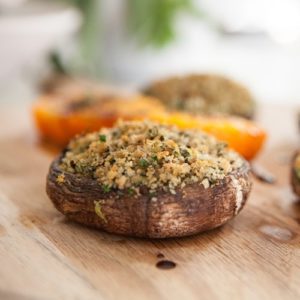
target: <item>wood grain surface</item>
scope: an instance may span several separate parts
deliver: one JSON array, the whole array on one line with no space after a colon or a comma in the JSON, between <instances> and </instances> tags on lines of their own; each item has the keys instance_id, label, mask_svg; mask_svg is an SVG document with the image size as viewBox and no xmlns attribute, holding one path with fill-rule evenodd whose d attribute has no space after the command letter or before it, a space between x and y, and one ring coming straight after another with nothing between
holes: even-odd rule
<instances>
[{"instance_id":1,"label":"wood grain surface","mask_svg":"<svg viewBox=\"0 0 300 300\"><path fill-rule=\"evenodd\" d=\"M45 180L49 165L54 156L54 152L37 143L28 105L18 104L0 105L0 299L195 299L300 299L300 204L292 193L289 184L289 162L293 152L299 145L296 123L296 110L292 107L261 107L258 118L259 122L269 130L269 140L256 163L273 173L277 179L276 184L271 185L254 180L254 187L248 203L240 215L223 227L203 234L187 238L150 241L152 240L132 239L110 235L69 222L54 208L45 193ZM169 269L162 269L155 267L162 257L176 263L176 267Z\"/></svg>"}]
</instances>

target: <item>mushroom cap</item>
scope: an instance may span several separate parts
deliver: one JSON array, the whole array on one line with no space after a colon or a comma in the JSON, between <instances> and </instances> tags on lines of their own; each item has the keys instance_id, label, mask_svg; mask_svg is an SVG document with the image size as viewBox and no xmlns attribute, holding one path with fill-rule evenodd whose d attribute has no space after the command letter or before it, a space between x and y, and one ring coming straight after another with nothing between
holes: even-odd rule
<instances>
[{"instance_id":1,"label":"mushroom cap","mask_svg":"<svg viewBox=\"0 0 300 300\"><path fill-rule=\"evenodd\" d=\"M245 162L242 167L231 173L211 187L205 188L200 182L176 189L176 194L159 190L154 198L146 188L141 188L141 194L134 196L120 190L113 190L105 193L97 180L63 171L60 166L62 155L51 164L47 180L47 193L57 209L71 220L112 233L135 237L152 238L163 238L188 236L221 226L239 213L243 207L251 190L250 169L249 164Z\"/></svg>"}]
</instances>

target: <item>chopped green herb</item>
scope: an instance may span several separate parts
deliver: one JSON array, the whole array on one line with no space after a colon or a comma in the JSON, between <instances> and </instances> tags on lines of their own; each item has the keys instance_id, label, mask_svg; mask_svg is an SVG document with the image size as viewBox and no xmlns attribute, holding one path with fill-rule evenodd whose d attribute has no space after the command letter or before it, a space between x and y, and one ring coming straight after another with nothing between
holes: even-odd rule
<instances>
[{"instance_id":1,"label":"chopped green herb","mask_svg":"<svg viewBox=\"0 0 300 300\"><path fill-rule=\"evenodd\" d=\"M83 173L84 173L85 168L84 167L84 166L79 163L78 162L75 166L75 168L76 172Z\"/></svg>"},{"instance_id":2,"label":"chopped green herb","mask_svg":"<svg viewBox=\"0 0 300 300\"><path fill-rule=\"evenodd\" d=\"M102 142L106 142L106 135L100 134L99 136L99 140Z\"/></svg>"},{"instance_id":3,"label":"chopped green herb","mask_svg":"<svg viewBox=\"0 0 300 300\"><path fill-rule=\"evenodd\" d=\"M102 189L104 193L109 193L111 189L109 185L104 185L103 184Z\"/></svg>"},{"instance_id":4,"label":"chopped green herb","mask_svg":"<svg viewBox=\"0 0 300 300\"><path fill-rule=\"evenodd\" d=\"M128 188L128 194L130 195L134 195L135 193L134 189L130 188Z\"/></svg>"},{"instance_id":5,"label":"chopped green herb","mask_svg":"<svg viewBox=\"0 0 300 300\"><path fill-rule=\"evenodd\" d=\"M151 157L152 160L154 164L157 164L158 162L158 157L155 155Z\"/></svg>"},{"instance_id":6,"label":"chopped green herb","mask_svg":"<svg viewBox=\"0 0 300 300\"><path fill-rule=\"evenodd\" d=\"M145 159L143 159L143 158L139 160L139 165L143 168L147 168L149 166L149 162Z\"/></svg>"}]
</instances>

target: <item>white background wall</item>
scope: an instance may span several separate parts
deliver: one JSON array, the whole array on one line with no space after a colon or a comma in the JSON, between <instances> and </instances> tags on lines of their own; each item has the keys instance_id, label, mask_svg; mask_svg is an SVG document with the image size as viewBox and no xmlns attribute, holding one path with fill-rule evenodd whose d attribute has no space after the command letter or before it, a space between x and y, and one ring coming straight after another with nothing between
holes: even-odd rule
<instances>
[{"instance_id":1,"label":"white background wall","mask_svg":"<svg viewBox=\"0 0 300 300\"><path fill-rule=\"evenodd\" d=\"M197 4L208 12L212 19L217 18L219 26L232 33L222 34L202 20L183 15L178 18L177 24L178 39L169 46L159 51L152 48L139 48L124 32L124 0L102 0L101 10L98 15L103 19L104 35L99 41L103 46L103 65L106 77L114 82L132 86L142 85L150 80L176 73L199 72L218 72L235 78L248 86L259 101L273 103L300 103L300 46L299 42L300 28L300 16L299 1L291 0L262 0L258 1L244 0L196 0ZM27 98L24 95L32 95L32 84L38 79L42 60L47 52L53 45L62 44L68 49L71 38L79 24L78 16L70 9L53 7L53 5L45 7L45 0L41 6L35 10L34 17L19 14L17 18L12 15L0 14L0 101L10 98L10 94L22 95L11 98ZM233 34L232 31L248 31L252 34ZM34 7L39 1L26 0Z\"/></svg>"},{"instance_id":2,"label":"white background wall","mask_svg":"<svg viewBox=\"0 0 300 300\"><path fill-rule=\"evenodd\" d=\"M262 11L255 15L255 8L260 9L264 6L264 15L268 14L267 8L272 9L271 1L265 0L258 1L226 0L220 1L214 0L204 1L206 0L197 1L200 6L206 8L212 17L218 17L219 26L229 29L243 30L242 20L246 21L244 25L246 30L252 32L248 34L222 34L202 20L185 16L181 16L177 21L178 35L177 41L165 49L158 51L152 48L144 49L136 48L134 43L128 40L122 29L122 24L124 17L124 9L122 0L105 1L102 14L105 20L106 38L104 45L105 67L111 79L129 83L143 84L152 79L177 73L198 72L218 72L232 77L248 85L259 101L274 103L300 103L300 43L295 34L293 40L286 41L279 41L274 39L267 30L273 30L271 34L276 35L275 29L270 25L278 15L280 6L275 10L273 15L269 10L270 20L266 28L262 17ZM293 19L287 25L283 24L283 29L278 31L278 38L283 36L284 31L288 36L291 29L300 36L300 25L298 31L293 27L300 24L300 9L296 13L292 11ZM282 18L276 19L279 24L288 18L291 6L287 6L287 11L281 13ZM285 1L276 0L275 2L283 3ZM244 10L247 3L249 10ZM285 3L296 2L292 0Z\"/></svg>"}]
</instances>

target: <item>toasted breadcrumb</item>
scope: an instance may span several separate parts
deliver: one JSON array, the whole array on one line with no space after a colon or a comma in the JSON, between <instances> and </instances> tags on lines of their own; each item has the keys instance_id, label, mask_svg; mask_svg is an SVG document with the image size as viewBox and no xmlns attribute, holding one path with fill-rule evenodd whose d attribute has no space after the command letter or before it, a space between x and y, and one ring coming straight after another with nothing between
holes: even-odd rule
<instances>
[{"instance_id":1,"label":"toasted breadcrumb","mask_svg":"<svg viewBox=\"0 0 300 300\"><path fill-rule=\"evenodd\" d=\"M146 187L151 193L160 190L168 191L174 195L177 189L197 182L207 188L215 184L228 174L242 166L244 160L236 153L228 149L227 145L204 133L197 131L180 130L174 127L161 125L146 121L136 122L120 122L114 128L102 130L79 137L70 142L67 152L62 160L61 167L65 172L80 174L94 178L107 190L113 189L130 191L138 194L141 187ZM100 136L105 136L105 140Z\"/></svg>"},{"instance_id":2,"label":"toasted breadcrumb","mask_svg":"<svg viewBox=\"0 0 300 300\"><path fill-rule=\"evenodd\" d=\"M163 80L155 82L144 92L147 94L153 96L159 99L171 109L186 111L193 114L232 114L251 118L254 113L255 103L252 96L246 88L235 82L222 76L216 75L204 75L192 75L181 77L173 77Z\"/></svg>"},{"instance_id":3,"label":"toasted breadcrumb","mask_svg":"<svg viewBox=\"0 0 300 300\"><path fill-rule=\"evenodd\" d=\"M56 182L59 184L63 184L65 181L65 176L62 172L62 174L59 174L56 179Z\"/></svg>"}]
</instances>

